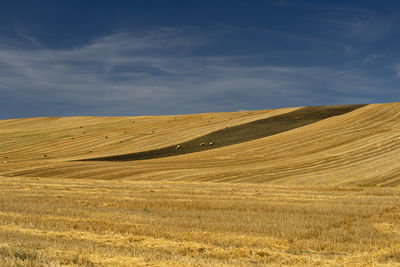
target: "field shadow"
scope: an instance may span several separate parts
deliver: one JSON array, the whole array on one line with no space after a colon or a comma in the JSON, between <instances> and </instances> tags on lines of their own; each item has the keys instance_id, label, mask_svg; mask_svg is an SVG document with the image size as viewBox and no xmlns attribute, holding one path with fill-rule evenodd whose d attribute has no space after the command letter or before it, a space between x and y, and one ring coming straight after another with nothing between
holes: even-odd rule
<instances>
[{"instance_id":1,"label":"field shadow","mask_svg":"<svg viewBox=\"0 0 400 267\"><path fill-rule=\"evenodd\" d=\"M249 141L269 136L314 123L330 117L342 115L367 105L359 104L357 105L316 106L304 107L294 111L279 115L246 123L239 125L225 128L185 142L157 149L133 153L85 159L78 160L80 161L130 161L152 159L174 156L214 149Z\"/></svg>"}]
</instances>

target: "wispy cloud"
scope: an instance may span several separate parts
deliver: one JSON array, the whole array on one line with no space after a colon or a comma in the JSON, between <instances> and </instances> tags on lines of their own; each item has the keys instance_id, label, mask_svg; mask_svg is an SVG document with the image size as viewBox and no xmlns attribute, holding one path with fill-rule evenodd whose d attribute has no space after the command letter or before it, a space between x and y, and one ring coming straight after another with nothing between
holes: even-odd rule
<instances>
[{"instance_id":1,"label":"wispy cloud","mask_svg":"<svg viewBox=\"0 0 400 267\"><path fill-rule=\"evenodd\" d=\"M394 28L394 24L390 20L390 18L386 18L370 10L347 7L341 7L331 8L322 12L316 20L317 22L327 25L323 28L326 30L327 38L330 36L341 42L346 43L354 48L352 50L356 52L369 46L374 43L379 41L389 35Z\"/></svg>"},{"instance_id":2,"label":"wispy cloud","mask_svg":"<svg viewBox=\"0 0 400 267\"><path fill-rule=\"evenodd\" d=\"M220 111L232 111L242 109L253 109L320 104L338 104L373 101L375 96L385 90L375 77L371 77L356 69L338 69L323 67L303 67L260 65L251 64L247 57L202 57L194 56L193 50L210 42L205 36L193 35L183 29L159 28L138 33L118 33L93 40L87 45L66 50L57 50L41 48L31 49L14 49L0 46L0 94L9 96L24 103L28 101L36 103L37 111L17 112L22 106L15 109L18 116L57 115L89 115L165 114ZM66 109L54 114L46 105L65 105Z\"/></svg>"}]
</instances>

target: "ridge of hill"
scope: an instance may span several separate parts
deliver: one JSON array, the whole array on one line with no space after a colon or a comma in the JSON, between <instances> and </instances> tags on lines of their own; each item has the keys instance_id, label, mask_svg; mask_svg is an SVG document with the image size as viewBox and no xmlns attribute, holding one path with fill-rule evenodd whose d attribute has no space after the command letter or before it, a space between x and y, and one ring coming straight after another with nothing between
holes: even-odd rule
<instances>
[{"instance_id":1,"label":"ridge of hill","mask_svg":"<svg viewBox=\"0 0 400 267\"><path fill-rule=\"evenodd\" d=\"M225 128L283 114L297 110L297 108L263 111L252 111L228 113L184 115L180 116L101 118L92 117L82 118L46 118L0 121L0 156L7 156L6 163L0 164L0 175L9 176L104 179L204 181L310 185L371 186L381 185L390 186L399 186L400 166L397 159L400 149L400 103L390 103L388 104L371 104L339 116L330 117L314 123L262 138L206 151L150 160L121 162L71 161L94 157L132 153L166 147L194 139Z\"/></svg>"},{"instance_id":2,"label":"ridge of hill","mask_svg":"<svg viewBox=\"0 0 400 267\"><path fill-rule=\"evenodd\" d=\"M171 145L180 142L184 142L207 134L226 127L230 127L241 124L278 115L298 109L299 108L285 108L274 110L246 111L226 113L211 113L184 115L160 116L102 117L56 117L0 120L0 157L6 156L8 162L55 160L73 160L105 156L124 153L133 153L145 150L149 150Z\"/></svg>"},{"instance_id":3,"label":"ridge of hill","mask_svg":"<svg viewBox=\"0 0 400 267\"><path fill-rule=\"evenodd\" d=\"M0 120L0 242L0 266L57 266L61 265L106 266L331 266L399 265L400 260L400 162L400 103L362 105L342 112L325 113L333 107L313 107L243 112L147 117L84 117ZM193 142L198 148L198 142L209 136L242 141L213 149L153 159L133 161L82 161L85 159L146 151ZM265 135L266 126L277 129L281 126L280 131L270 135ZM312 112L306 116L298 114L306 110ZM241 131L250 135L244 139Z\"/></svg>"},{"instance_id":4,"label":"ridge of hill","mask_svg":"<svg viewBox=\"0 0 400 267\"><path fill-rule=\"evenodd\" d=\"M133 153L96 158L84 159L90 161L126 161L152 159L179 155L209 150L245 142L269 136L307 125L333 116L339 116L365 106L361 104L358 105L322 106L314 106L301 108L290 112L233 126L218 130L185 142L183 143L161 148Z\"/></svg>"}]
</instances>

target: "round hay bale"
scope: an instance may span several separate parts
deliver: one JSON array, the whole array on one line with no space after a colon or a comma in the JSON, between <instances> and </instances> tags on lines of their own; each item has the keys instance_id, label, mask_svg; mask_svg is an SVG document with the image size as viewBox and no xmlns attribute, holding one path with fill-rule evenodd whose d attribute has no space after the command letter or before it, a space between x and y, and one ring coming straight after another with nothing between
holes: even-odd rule
<instances>
[{"instance_id":1,"label":"round hay bale","mask_svg":"<svg viewBox=\"0 0 400 267\"><path fill-rule=\"evenodd\" d=\"M123 143L124 141L125 140L120 140L120 143Z\"/></svg>"},{"instance_id":2,"label":"round hay bale","mask_svg":"<svg viewBox=\"0 0 400 267\"><path fill-rule=\"evenodd\" d=\"M215 144L213 142L209 142L209 145L212 146Z\"/></svg>"},{"instance_id":3,"label":"round hay bale","mask_svg":"<svg viewBox=\"0 0 400 267\"><path fill-rule=\"evenodd\" d=\"M181 149L181 145L179 143L176 147L177 150Z\"/></svg>"},{"instance_id":4,"label":"round hay bale","mask_svg":"<svg viewBox=\"0 0 400 267\"><path fill-rule=\"evenodd\" d=\"M46 154L42 155L46 158L49 156Z\"/></svg>"},{"instance_id":5,"label":"round hay bale","mask_svg":"<svg viewBox=\"0 0 400 267\"><path fill-rule=\"evenodd\" d=\"M6 162L8 161L3 161L4 164L8 163Z\"/></svg>"},{"instance_id":6,"label":"round hay bale","mask_svg":"<svg viewBox=\"0 0 400 267\"><path fill-rule=\"evenodd\" d=\"M200 146L205 146L205 143L200 143Z\"/></svg>"}]
</instances>

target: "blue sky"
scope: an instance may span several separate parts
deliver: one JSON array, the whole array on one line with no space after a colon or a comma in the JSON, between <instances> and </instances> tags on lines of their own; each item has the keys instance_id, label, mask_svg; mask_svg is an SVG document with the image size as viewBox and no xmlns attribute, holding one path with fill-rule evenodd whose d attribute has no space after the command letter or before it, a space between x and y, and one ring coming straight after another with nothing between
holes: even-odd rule
<instances>
[{"instance_id":1,"label":"blue sky","mask_svg":"<svg viewBox=\"0 0 400 267\"><path fill-rule=\"evenodd\" d=\"M400 26L400 1L380 1L246 0L145 0L119 1L43 0L39 1L1 0L0 5L0 119L45 116L82 116L155 115L266 109L295 106L388 102L399 102L400 68Z\"/></svg>"}]
</instances>

